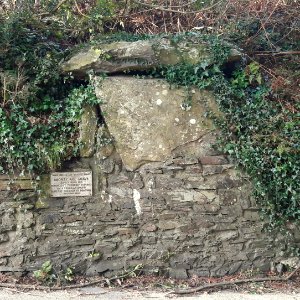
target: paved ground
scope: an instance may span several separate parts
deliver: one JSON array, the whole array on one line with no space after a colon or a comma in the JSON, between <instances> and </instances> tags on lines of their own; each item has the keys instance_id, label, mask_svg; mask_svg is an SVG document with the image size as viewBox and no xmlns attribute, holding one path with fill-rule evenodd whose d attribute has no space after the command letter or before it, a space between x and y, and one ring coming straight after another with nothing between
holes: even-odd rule
<instances>
[{"instance_id":1,"label":"paved ground","mask_svg":"<svg viewBox=\"0 0 300 300\"><path fill-rule=\"evenodd\" d=\"M300 294L291 295L283 294L272 294L256 295L243 293L221 292L210 294L202 294L180 297L159 292L149 291L135 291L110 289L96 288L83 288L85 289L55 292L41 292L37 291L23 292L12 289L0 289L0 300L37 300L41 299L46 300L120 300L149 300L155 299L159 300L164 299L197 300L201 299L202 300L300 300Z\"/></svg>"}]
</instances>

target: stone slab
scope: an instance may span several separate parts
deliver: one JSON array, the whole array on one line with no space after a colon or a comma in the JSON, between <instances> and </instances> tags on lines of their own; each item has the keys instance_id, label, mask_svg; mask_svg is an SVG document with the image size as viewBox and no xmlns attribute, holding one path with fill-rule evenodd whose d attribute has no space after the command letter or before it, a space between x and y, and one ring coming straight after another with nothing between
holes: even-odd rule
<instances>
[{"instance_id":1,"label":"stone slab","mask_svg":"<svg viewBox=\"0 0 300 300\"><path fill-rule=\"evenodd\" d=\"M135 170L146 162L164 161L169 157L173 150L179 146L196 140L213 130L214 126L210 120L204 116L207 108L216 112L218 111L213 94L207 91L191 90L192 96L191 105L187 107L183 106L189 96L187 92L184 88L170 88L170 86L166 81L159 79L143 79L121 76L106 78L101 84L96 86L96 94L103 102L101 109L104 113L104 117L109 130L114 139L117 151L120 155L127 170Z\"/></svg>"},{"instance_id":2,"label":"stone slab","mask_svg":"<svg viewBox=\"0 0 300 300\"><path fill-rule=\"evenodd\" d=\"M163 65L175 65L181 63L197 64L205 61L207 64L212 64L215 59L211 52L210 48L207 43L198 35L182 37L176 41L170 36L158 37L146 40L140 40L133 42L122 41L110 43L100 43L97 45L87 45L81 49L61 65L63 73L67 73L71 72L76 76L82 77L92 69L96 74L103 73L114 73L127 71L131 70L136 71L150 70ZM223 42L224 46L229 46L231 50L228 58L228 62L232 62L241 60L242 54L230 44Z\"/></svg>"}]
</instances>

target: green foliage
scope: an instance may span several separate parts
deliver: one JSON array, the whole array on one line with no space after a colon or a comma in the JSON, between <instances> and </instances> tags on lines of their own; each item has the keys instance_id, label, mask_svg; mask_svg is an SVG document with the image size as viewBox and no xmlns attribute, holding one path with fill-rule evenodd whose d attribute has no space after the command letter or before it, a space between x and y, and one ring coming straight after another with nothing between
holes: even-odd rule
<instances>
[{"instance_id":1,"label":"green foliage","mask_svg":"<svg viewBox=\"0 0 300 300\"><path fill-rule=\"evenodd\" d=\"M78 127L83 106L89 104L93 105L98 102L92 85L82 86L68 78L60 76L59 62L63 57L63 47L60 40L53 33L55 27L51 30L31 12L25 9L7 15L0 19L0 144L1 148L0 157L0 173L10 174L16 171L30 173L41 172L58 167L62 159L67 159L76 154L79 147L77 140L78 134Z\"/></svg>"},{"instance_id":2,"label":"green foliage","mask_svg":"<svg viewBox=\"0 0 300 300\"><path fill-rule=\"evenodd\" d=\"M45 261L40 269L33 272L33 276L39 281L45 284L51 284L55 281L57 277L56 276L53 272L53 269L51 261Z\"/></svg>"},{"instance_id":3,"label":"green foliage","mask_svg":"<svg viewBox=\"0 0 300 300\"><path fill-rule=\"evenodd\" d=\"M300 175L300 163L299 159L300 149L299 141L300 137L300 127L299 114L290 111L279 103L270 100L271 90L263 81L257 65L251 64L235 73L229 84L225 86L226 82L220 84L220 80L216 78L214 88L219 94L219 103L225 114L226 118L220 125L226 134L224 141L226 151L238 161L252 178L255 190L255 194L265 214L269 219L271 226L282 225L287 221L300 220L300 209L299 205L300 195L300 184L298 179Z\"/></svg>"},{"instance_id":4,"label":"green foliage","mask_svg":"<svg viewBox=\"0 0 300 300\"><path fill-rule=\"evenodd\" d=\"M72 268L68 267L63 273L62 276L63 274L63 280L68 283L68 282L72 282L74 279L74 273Z\"/></svg>"},{"instance_id":5,"label":"green foliage","mask_svg":"<svg viewBox=\"0 0 300 300\"><path fill-rule=\"evenodd\" d=\"M40 173L44 171L58 167L62 159L67 159L76 154L79 146L77 140L78 132L78 128L83 106L89 104L93 105L99 102L95 95L93 87L89 85L86 87L81 86L73 89L65 99L61 100L56 100L48 96L43 97L39 102L35 103L29 102L30 105L26 105L16 102L10 102L0 109L0 143L1 147L0 160L1 164L0 168L0 172L5 173L11 173L15 170L19 170L31 173L36 172Z\"/></svg>"},{"instance_id":6,"label":"green foliage","mask_svg":"<svg viewBox=\"0 0 300 300\"><path fill-rule=\"evenodd\" d=\"M276 20L276 14L270 14L270 19L267 20L264 30L262 30L262 15L257 14L256 16L252 15L241 15L233 21L229 22L223 27L226 34L232 41L239 44L244 47L248 46L247 51L252 52L252 51L273 50L290 50L299 48L299 36L298 29L299 25L295 24L296 16L292 16L297 10L296 6L293 13L292 6L297 4L293 4L289 7L285 7L285 12L279 10L278 15L279 18ZM286 24L282 23L284 20Z\"/></svg>"},{"instance_id":7,"label":"green foliage","mask_svg":"<svg viewBox=\"0 0 300 300\"><path fill-rule=\"evenodd\" d=\"M34 278L43 283L43 284L52 285L57 282L64 283L69 283L73 281L74 279L74 273L72 268L68 267L66 269L59 272L55 272L55 271L51 262L52 261L47 261L42 264L41 269L34 271L33 274Z\"/></svg>"},{"instance_id":8,"label":"green foliage","mask_svg":"<svg viewBox=\"0 0 300 300\"><path fill-rule=\"evenodd\" d=\"M90 43L91 45L96 44L94 45L99 45L99 43L110 43L118 41L122 41L133 42L140 40L148 40L157 36L158 35L142 34L132 34L125 32L122 31L111 34L98 35L96 35Z\"/></svg>"}]
</instances>

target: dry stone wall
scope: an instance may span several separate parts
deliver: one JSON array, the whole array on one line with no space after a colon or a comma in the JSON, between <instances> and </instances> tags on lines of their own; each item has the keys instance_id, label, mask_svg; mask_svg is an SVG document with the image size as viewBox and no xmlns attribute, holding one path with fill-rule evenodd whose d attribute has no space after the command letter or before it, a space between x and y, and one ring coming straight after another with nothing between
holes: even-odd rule
<instances>
[{"instance_id":1,"label":"dry stone wall","mask_svg":"<svg viewBox=\"0 0 300 300\"><path fill-rule=\"evenodd\" d=\"M97 109L87 107L82 119L81 138L84 144L80 158L64 163L63 171L70 172L91 170L93 175L93 197L51 197L50 184L50 174L42 175L38 181L38 193L34 192L36 182L29 178L19 178L11 185L6 177L0 177L0 271L25 272L39 269L45 260L51 260L57 268L73 267L76 272L90 275L97 274L111 275L131 266L142 264L146 273L165 274L179 278L185 278L194 274L204 276L220 276L250 269L270 270L271 263L281 261L283 254L279 245L280 236L275 237L262 231L263 223L259 217L257 205L251 195L250 179L237 169L232 161L216 149L215 144L218 133L211 122L204 117L205 109L215 109L214 97L208 92L194 93L191 107L182 106L186 95L182 89L171 89L163 80L146 80L124 77L113 77L97 84L97 94L103 101L101 108L106 124L99 124ZM296 242L300 238L295 231ZM19 190L18 194L13 193L15 189Z\"/></svg>"}]
</instances>

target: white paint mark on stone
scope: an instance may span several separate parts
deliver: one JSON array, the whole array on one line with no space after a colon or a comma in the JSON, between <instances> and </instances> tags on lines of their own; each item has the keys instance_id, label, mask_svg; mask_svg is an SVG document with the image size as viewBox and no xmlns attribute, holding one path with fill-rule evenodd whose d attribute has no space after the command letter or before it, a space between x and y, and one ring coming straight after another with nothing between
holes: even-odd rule
<instances>
[{"instance_id":1,"label":"white paint mark on stone","mask_svg":"<svg viewBox=\"0 0 300 300\"><path fill-rule=\"evenodd\" d=\"M180 106L182 110L187 111L191 110L191 106L192 105L182 104Z\"/></svg>"},{"instance_id":2,"label":"white paint mark on stone","mask_svg":"<svg viewBox=\"0 0 300 300\"><path fill-rule=\"evenodd\" d=\"M100 196L102 200L105 200L105 196L106 192L103 190L102 189L101 194Z\"/></svg>"},{"instance_id":3,"label":"white paint mark on stone","mask_svg":"<svg viewBox=\"0 0 300 300\"><path fill-rule=\"evenodd\" d=\"M139 200L140 200L140 193L135 189L133 189L133 198L137 215L141 215L142 212Z\"/></svg>"},{"instance_id":4,"label":"white paint mark on stone","mask_svg":"<svg viewBox=\"0 0 300 300\"><path fill-rule=\"evenodd\" d=\"M162 100L161 99L157 99L156 103L159 107L162 103Z\"/></svg>"},{"instance_id":5,"label":"white paint mark on stone","mask_svg":"<svg viewBox=\"0 0 300 300\"><path fill-rule=\"evenodd\" d=\"M154 185L154 180L152 179L151 178L148 182L148 191L151 192L152 192L152 189Z\"/></svg>"},{"instance_id":6,"label":"white paint mark on stone","mask_svg":"<svg viewBox=\"0 0 300 300\"><path fill-rule=\"evenodd\" d=\"M189 123L190 121L190 125L191 123L192 125L196 124L196 120L194 119L190 119Z\"/></svg>"},{"instance_id":7,"label":"white paint mark on stone","mask_svg":"<svg viewBox=\"0 0 300 300\"><path fill-rule=\"evenodd\" d=\"M112 203L112 195L109 195L108 198L108 202L111 203Z\"/></svg>"}]
</instances>

